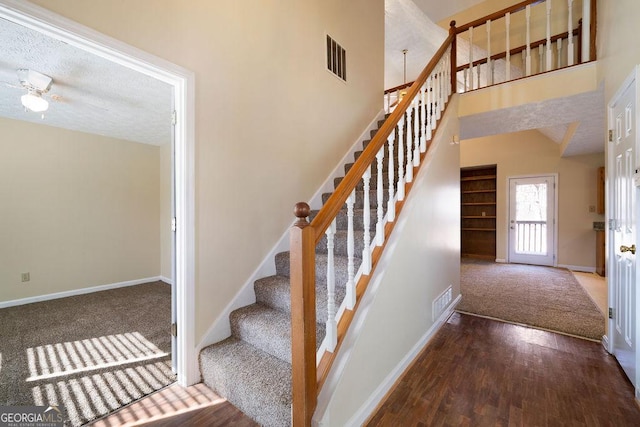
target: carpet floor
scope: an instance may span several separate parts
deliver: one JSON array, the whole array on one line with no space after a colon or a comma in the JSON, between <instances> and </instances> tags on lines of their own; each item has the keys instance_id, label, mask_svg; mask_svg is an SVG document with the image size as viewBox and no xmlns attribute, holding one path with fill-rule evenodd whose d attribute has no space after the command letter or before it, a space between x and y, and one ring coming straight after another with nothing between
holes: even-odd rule
<instances>
[{"instance_id":1,"label":"carpet floor","mask_svg":"<svg viewBox=\"0 0 640 427\"><path fill-rule=\"evenodd\" d=\"M0 405L50 405L64 408L67 419L65 425L79 426L120 408L175 381L171 368L171 338L170 334L171 288L161 281L14 307L0 309Z\"/></svg>"},{"instance_id":2,"label":"carpet floor","mask_svg":"<svg viewBox=\"0 0 640 427\"><path fill-rule=\"evenodd\" d=\"M461 286L462 300L456 309L461 312L469 313L531 326L599 341L605 333L605 318L570 272L564 269L516 264L500 264L466 258L463 258L461 265Z\"/></svg>"}]
</instances>

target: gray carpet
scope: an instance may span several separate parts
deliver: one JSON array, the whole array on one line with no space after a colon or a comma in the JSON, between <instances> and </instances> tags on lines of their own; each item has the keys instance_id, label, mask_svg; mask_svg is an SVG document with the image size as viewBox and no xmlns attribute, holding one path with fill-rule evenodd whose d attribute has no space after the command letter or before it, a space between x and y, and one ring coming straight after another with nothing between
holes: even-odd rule
<instances>
[{"instance_id":1,"label":"gray carpet","mask_svg":"<svg viewBox=\"0 0 640 427\"><path fill-rule=\"evenodd\" d=\"M605 318L569 270L564 269L516 264L501 264L464 258L461 264L461 284L462 302L457 306L458 311L475 314L550 330L599 341L604 334Z\"/></svg>"},{"instance_id":2,"label":"gray carpet","mask_svg":"<svg viewBox=\"0 0 640 427\"><path fill-rule=\"evenodd\" d=\"M171 369L170 313L171 307L171 287L163 282L145 284L14 307L0 309L0 405L56 405L64 407L68 418L66 425L79 426L104 415L176 381Z\"/></svg>"}]
</instances>

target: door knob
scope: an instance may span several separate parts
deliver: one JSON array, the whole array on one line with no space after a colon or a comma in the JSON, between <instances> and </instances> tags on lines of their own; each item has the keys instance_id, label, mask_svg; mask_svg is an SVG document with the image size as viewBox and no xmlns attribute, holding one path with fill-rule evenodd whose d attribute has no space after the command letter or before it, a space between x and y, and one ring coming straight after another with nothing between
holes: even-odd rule
<instances>
[{"instance_id":1,"label":"door knob","mask_svg":"<svg viewBox=\"0 0 640 427\"><path fill-rule=\"evenodd\" d=\"M631 247L621 245L620 250L622 252L630 252L634 255L636 251L636 247L634 243Z\"/></svg>"}]
</instances>

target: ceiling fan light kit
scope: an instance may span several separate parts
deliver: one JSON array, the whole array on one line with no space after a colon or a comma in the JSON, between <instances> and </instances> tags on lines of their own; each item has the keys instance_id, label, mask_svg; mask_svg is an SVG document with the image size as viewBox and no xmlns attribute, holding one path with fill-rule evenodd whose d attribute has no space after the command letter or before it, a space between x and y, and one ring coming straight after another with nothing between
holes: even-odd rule
<instances>
[{"instance_id":1,"label":"ceiling fan light kit","mask_svg":"<svg viewBox=\"0 0 640 427\"><path fill-rule=\"evenodd\" d=\"M28 69L18 69L17 74L21 85L26 89L28 93L21 96L21 103L28 111L37 112L43 112L47 110L49 105L48 101L42 98L42 94L47 93L53 82L52 78L36 71Z\"/></svg>"},{"instance_id":2,"label":"ceiling fan light kit","mask_svg":"<svg viewBox=\"0 0 640 427\"><path fill-rule=\"evenodd\" d=\"M42 98L40 94L34 91L30 91L26 94L21 96L21 103L27 110L35 112L43 112L47 110L49 105L48 101Z\"/></svg>"}]
</instances>

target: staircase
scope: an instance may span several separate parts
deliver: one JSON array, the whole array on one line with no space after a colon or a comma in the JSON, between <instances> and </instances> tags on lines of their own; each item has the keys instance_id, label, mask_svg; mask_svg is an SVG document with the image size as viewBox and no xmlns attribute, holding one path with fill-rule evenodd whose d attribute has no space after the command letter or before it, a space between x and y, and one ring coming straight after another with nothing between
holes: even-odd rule
<instances>
[{"instance_id":1,"label":"staircase","mask_svg":"<svg viewBox=\"0 0 640 427\"><path fill-rule=\"evenodd\" d=\"M200 368L204 383L214 390L260 424L266 426L291 426L291 296L289 274L290 269L289 252L282 252L275 256L276 274L257 280L254 284L256 303L233 311L230 315L232 337L203 349L200 354ZM325 336L325 323L327 319L327 239L325 235L316 248L316 319L317 349ZM334 239L334 260L336 283L336 305L340 305L346 293L344 285L347 281L347 215L345 207L336 218L336 231ZM355 254L362 254L364 230L362 218L364 191L361 183L356 189L354 213ZM372 219L377 217L377 172L373 167L369 200ZM388 174L388 152L385 152L383 173ZM371 240L375 232L375 221L371 221L369 232ZM332 193L326 193L321 196L324 204ZM361 258L357 257L355 264L356 272L361 262ZM344 166L346 174L354 163L349 163ZM336 188L343 178L336 178L334 182ZM358 151L354 153L356 161L363 151ZM384 191L384 207L388 196L388 191ZM311 211L310 220L319 212ZM388 189L388 180L384 179L384 187ZM363 142L363 149L367 147L369 140ZM385 120L378 121L379 128ZM372 130L371 137L378 131ZM395 158L398 152L396 143Z\"/></svg>"}]
</instances>

